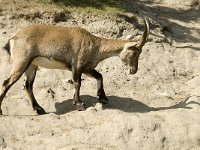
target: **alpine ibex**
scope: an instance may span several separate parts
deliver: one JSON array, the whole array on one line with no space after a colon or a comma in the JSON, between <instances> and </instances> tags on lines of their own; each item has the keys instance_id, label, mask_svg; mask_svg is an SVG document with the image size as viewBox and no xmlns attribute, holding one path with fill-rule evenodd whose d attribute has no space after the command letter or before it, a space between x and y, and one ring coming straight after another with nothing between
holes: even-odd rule
<instances>
[{"instance_id":1,"label":"alpine ibex","mask_svg":"<svg viewBox=\"0 0 200 150\"><path fill-rule=\"evenodd\" d=\"M138 58L147 39L149 31L148 21L144 20L145 30L139 41L135 41L130 39L125 40L107 39L95 36L86 30L78 27L65 27L49 25L33 25L25 28L18 32L15 36L10 39L4 47L11 56L13 63L13 67L11 71L11 75L3 82L0 94L0 114L2 115L1 105L2 101L10 87L25 73L26 77L25 84L25 88L31 101L33 109L39 114L46 114L45 110L37 103L33 93L33 84L38 66L44 67L50 69L62 69L71 70L75 88L73 103L77 108L77 110L85 110L85 104L80 99L81 75L83 73L97 79L97 94L101 103L106 103L108 100L104 91L103 84L103 78L101 74L94 69L97 65L100 62L107 58L114 56L119 55L121 59L130 70L131 75L132 74L136 73L138 69Z\"/></svg>"}]
</instances>

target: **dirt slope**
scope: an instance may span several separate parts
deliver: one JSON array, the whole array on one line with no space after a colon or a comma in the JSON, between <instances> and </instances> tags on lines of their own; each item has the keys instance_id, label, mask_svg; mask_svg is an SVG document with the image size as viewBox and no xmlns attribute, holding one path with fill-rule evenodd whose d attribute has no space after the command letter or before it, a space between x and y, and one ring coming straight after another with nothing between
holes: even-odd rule
<instances>
[{"instance_id":1,"label":"dirt slope","mask_svg":"<svg viewBox=\"0 0 200 150\"><path fill-rule=\"evenodd\" d=\"M24 76L11 88L2 104L3 116L0 116L0 149L29 149L74 150L78 149L83 150L92 150L96 149L111 150L148 150L152 149L159 150L177 150L181 149L198 150L200 146L200 120L199 118L200 108L200 40L199 36L200 30L200 13L198 3L193 4L193 1L180 4L176 1L156 1L149 3L145 1L129 1L135 10L133 14L129 13L124 13L118 14L110 12L105 14L89 13L73 13L69 14L52 6L45 7L32 2L6 1L0 0L0 48L19 30L25 26L38 23L68 26L80 26L101 37L114 38L124 38L131 33L136 36L142 33L143 29L141 18L135 16L145 16L149 19L151 31L149 38L149 42L145 45L139 61L139 71L134 75L128 75L125 67L118 57L110 58L102 62L97 66L97 70L103 74L105 90L109 99L109 103L103 106L97 103L96 88L96 81L84 75L81 90L81 98L87 105L87 110L83 112L76 111L72 104L73 90L73 85L69 83L71 76L71 72L59 70L49 70L40 68L37 73L36 80L34 84L34 93L39 103L49 114L38 117L32 109L26 93L23 89L23 81ZM0 52L0 82L2 83L9 74L12 62L6 52L2 50Z\"/></svg>"}]
</instances>

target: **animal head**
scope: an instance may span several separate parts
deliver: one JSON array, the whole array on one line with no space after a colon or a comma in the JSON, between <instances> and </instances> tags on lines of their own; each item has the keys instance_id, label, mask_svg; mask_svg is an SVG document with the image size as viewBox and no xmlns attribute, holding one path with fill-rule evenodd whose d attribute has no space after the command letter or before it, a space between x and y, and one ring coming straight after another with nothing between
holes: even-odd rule
<instances>
[{"instance_id":1,"label":"animal head","mask_svg":"<svg viewBox=\"0 0 200 150\"><path fill-rule=\"evenodd\" d=\"M120 52L120 57L123 63L128 67L130 75L131 74L135 74L137 72L138 68L138 62L139 56L142 51L143 50L139 48L134 44L130 43L126 43L121 53Z\"/></svg>"},{"instance_id":2,"label":"animal head","mask_svg":"<svg viewBox=\"0 0 200 150\"><path fill-rule=\"evenodd\" d=\"M124 45L124 47L120 54L121 59L124 64L128 67L130 75L131 74L135 74L137 72L138 68L138 63L139 55L141 54L142 50L142 48L146 42L148 37L149 31L149 25L147 21L145 20L144 19L145 29L145 30L143 34L139 40L135 40L135 39L131 41L130 41L132 38L133 37L129 37L129 41Z\"/></svg>"}]
</instances>

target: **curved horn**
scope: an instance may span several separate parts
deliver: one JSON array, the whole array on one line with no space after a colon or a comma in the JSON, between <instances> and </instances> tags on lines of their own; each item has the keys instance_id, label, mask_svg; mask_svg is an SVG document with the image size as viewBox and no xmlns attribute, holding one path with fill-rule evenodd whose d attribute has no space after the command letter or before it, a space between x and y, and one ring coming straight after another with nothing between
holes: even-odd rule
<instances>
[{"instance_id":1,"label":"curved horn","mask_svg":"<svg viewBox=\"0 0 200 150\"><path fill-rule=\"evenodd\" d=\"M138 42L138 48L142 48L146 42L149 34L149 25L147 20L145 18L144 20L145 30L143 34Z\"/></svg>"}]
</instances>

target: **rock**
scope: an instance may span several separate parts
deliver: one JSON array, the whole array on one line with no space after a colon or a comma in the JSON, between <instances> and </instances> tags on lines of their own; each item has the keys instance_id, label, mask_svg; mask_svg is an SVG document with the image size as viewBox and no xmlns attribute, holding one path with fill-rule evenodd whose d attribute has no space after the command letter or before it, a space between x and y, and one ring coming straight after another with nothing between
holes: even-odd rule
<instances>
[{"instance_id":1,"label":"rock","mask_svg":"<svg viewBox=\"0 0 200 150\"><path fill-rule=\"evenodd\" d=\"M57 23L58 22L63 22L67 21L68 18L67 17L65 13L66 12L60 11L62 12L55 12L53 16L53 21Z\"/></svg>"},{"instance_id":2,"label":"rock","mask_svg":"<svg viewBox=\"0 0 200 150\"><path fill-rule=\"evenodd\" d=\"M200 105L200 96L192 96L188 98L186 104L187 102L187 106L192 108L195 109L199 109Z\"/></svg>"},{"instance_id":3,"label":"rock","mask_svg":"<svg viewBox=\"0 0 200 150\"><path fill-rule=\"evenodd\" d=\"M101 110L103 110L103 106L102 103L96 103L95 106L87 108L86 111L91 111L95 112Z\"/></svg>"},{"instance_id":4,"label":"rock","mask_svg":"<svg viewBox=\"0 0 200 150\"><path fill-rule=\"evenodd\" d=\"M96 103L95 108L97 110L103 110L103 104L101 103Z\"/></svg>"}]
</instances>

